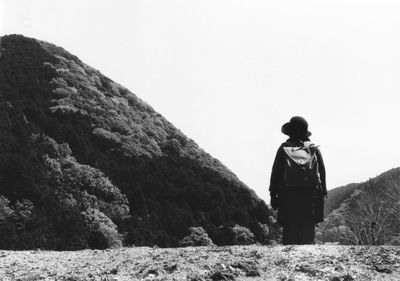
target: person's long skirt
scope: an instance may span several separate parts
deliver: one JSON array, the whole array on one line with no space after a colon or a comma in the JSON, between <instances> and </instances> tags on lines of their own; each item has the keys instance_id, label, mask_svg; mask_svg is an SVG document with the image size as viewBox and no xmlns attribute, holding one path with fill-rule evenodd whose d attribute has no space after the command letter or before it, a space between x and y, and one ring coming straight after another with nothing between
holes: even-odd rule
<instances>
[{"instance_id":1,"label":"person's long skirt","mask_svg":"<svg viewBox=\"0 0 400 281\"><path fill-rule=\"evenodd\" d=\"M314 208L316 187L312 186L307 187L291 188L283 188L279 196L278 222L283 228L283 235L282 242L284 245L293 244L313 244L315 237L315 224Z\"/></svg>"}]
</instances>

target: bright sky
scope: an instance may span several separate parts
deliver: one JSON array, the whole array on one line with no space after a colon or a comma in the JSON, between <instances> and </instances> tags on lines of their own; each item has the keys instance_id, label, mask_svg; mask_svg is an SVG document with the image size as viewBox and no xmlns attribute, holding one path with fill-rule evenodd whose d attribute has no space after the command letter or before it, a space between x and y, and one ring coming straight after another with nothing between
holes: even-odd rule
<instances>
[{"instance_id":1,"label":"bright sky","mask_svg":"<svg viewBox=\"0 0 400 281\"><path fill-rule=\"evenodd\" d=\"M268 185L270 172L277 148L286 139L279 129L294 115L304 116L309 122L313 141L320 146L326 164L328 188L367 180L391 168L400 166L399 130L400 110L400 1L369 0L286 0L278 1L164 0L118 0L0 0L0 35L16 33L50 42L63 47L120 84L125 86L152 106L214 157L219 159L262 198L269 202Z\"/></svg>"}]
</instances>

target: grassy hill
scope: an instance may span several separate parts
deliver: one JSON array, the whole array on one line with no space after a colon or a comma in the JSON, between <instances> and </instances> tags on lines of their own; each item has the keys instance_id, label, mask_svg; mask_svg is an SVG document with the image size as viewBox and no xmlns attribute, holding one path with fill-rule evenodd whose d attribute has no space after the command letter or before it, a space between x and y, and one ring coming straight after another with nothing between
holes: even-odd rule
<instances>
[{"instance_id":1,"label":"grassy hill","mask_svg":"<svg viewBox=\"0 0 400 281\"><path fill-rule=\"evenodd\" d=\"M191 226L202 226L215 244L237 244L240 229L250 229L252 240L266 243L276 235L277 227L273 222L271 211L262 200L219 161L204 151L151 107L127 89L103 75L63 49L52 44L17 35L9 35L0 38L0 222L1 248L14 249L42 248L47 249L62 249L103 248L124 245L143 245L176 246Z\"/></svg>"}]
</instances>

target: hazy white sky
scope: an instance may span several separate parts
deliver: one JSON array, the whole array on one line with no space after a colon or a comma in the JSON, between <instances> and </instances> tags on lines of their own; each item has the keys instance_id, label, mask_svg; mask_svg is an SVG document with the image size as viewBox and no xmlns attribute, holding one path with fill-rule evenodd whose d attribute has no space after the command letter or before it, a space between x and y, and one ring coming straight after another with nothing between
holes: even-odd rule
<instances>
[{"instance_id":1,"label":"hazy white sky","mask_svg":"<svg viewBox=\"0 0 400 281\"><path fill-rule=\"evenodd\" d=\"M400 137L400 1L335 0L231 1L212 0L208 1L98 0L0 0L0 35L17 33L60 45L117 82L125 86L151 105L209 153L220 160L261 197L269 202L268 189L269 175L277 148L286 139L279 129L294 115L304 116L309 122L313 141L320 146L326 164L328 189L352 182L363 181L389 169L400 166L400 151L397 147Z\"/></svg>"}]
</instances>

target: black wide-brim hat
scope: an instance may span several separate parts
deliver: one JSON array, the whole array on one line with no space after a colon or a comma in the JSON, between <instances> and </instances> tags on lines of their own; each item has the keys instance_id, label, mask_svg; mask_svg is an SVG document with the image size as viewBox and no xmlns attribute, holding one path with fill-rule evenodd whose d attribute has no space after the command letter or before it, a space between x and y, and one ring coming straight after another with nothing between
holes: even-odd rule
<instances>
[{"instance_id":1,"label":"black wide-brim hat","mask_svg":"<svg viewBox=\"0 0 400 281\"><path fill-rule=\"evenodd\" d=\"M312 135L310 131L308 131L308 123L303 117L297 116L290 118L290 122L285 123L281 128L281 132L289 136L304 136L309 137Z\"/></svg>"}]
</instances>

